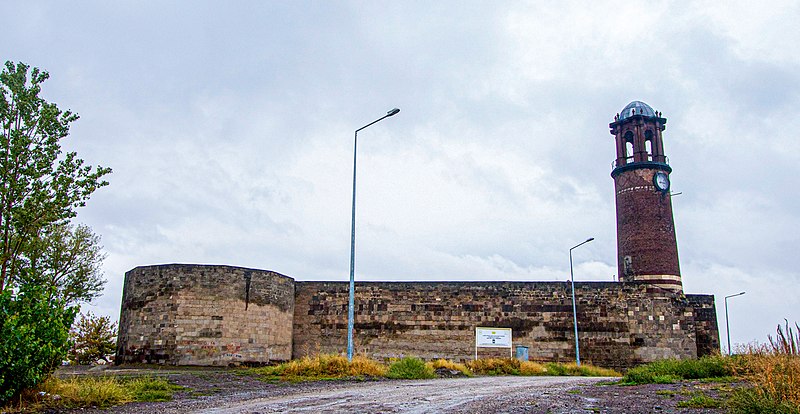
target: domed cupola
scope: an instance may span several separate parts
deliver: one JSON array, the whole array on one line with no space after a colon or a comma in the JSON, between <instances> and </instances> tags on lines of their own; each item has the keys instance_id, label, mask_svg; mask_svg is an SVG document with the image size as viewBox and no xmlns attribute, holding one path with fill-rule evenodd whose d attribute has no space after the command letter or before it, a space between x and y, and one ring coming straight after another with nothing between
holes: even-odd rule
<instances>
[{"instance_id":1,"label":"domed cupola","mask_svg":"<svg viewBox=\"0 0 800 414\"><path fill-rule=\"evenodd\" d=\"M666 120L661 114L642 101L633 101L614 117L614 122L609 124L611 134L616 136L616 150L617 156L614 162L612 176L617 173L632 168L631 164L648 163L658 163L666 172L671 172L668 162L668 158L664 155L662 132L665 128Z\"/></svg>"}]
</instances>

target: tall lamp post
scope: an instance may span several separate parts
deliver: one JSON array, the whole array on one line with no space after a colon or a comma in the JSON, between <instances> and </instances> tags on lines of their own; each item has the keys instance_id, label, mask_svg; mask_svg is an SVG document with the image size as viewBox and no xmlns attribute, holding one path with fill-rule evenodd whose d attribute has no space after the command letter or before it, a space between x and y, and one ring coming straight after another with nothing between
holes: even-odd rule
<instances>
[{"instance_id":1,"label":"tall lamp post","mask_svg":"<svg viewBox=\"0 0 800 414\"><path fill-rule=\"evenodd\" d=\"M744 291L739 293L727 296L724 297L725 309L726 329L727 337L728 355L731 355L730 333L729 329L728 314L728 298L744 295L746 292L745 293Z\"/></svg>"},{"instance_id":2,"label":"tall lamp post","mask_svg":"<svg viewBox=\"0 0 800 414\"><path fill-rule=\"evenodd\" d=\"M356 203L356 170L357 138L358 132L386 118L393 116L401 111L397 108L389 110L386 115L356 130L354 138L354 155L352 205L351 230L350 268L349 294L348 317L348 332L347 353L348 361L352 361L353 351L354 304L354 277L355 255L355 225Z\"/></svg>"},{"instance_id":3,"label":"tall lamp post","mask_svg":"<svg viewBox=\"0 0 800 414\"><path fill-rule=\"evenodd\" d=\"M576 362L577 366L580 366L580 357L579 348L578 331L575 294L574 276L573 269L572 250L586 243L590 242L594 240L594 238L589 238L583 242L569 249L571 282L572 294L573 316L574 328L575 340L576 358Z\"/></svg>"}]
</instances>

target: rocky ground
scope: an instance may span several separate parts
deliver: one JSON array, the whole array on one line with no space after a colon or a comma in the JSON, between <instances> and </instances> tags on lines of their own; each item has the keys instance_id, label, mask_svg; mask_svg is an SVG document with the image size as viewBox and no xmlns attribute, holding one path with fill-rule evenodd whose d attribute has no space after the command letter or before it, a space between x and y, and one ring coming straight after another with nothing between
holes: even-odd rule
<instances>
[{"instance_id":1,"label":"rocky ground","mask_svg":"<svg viewBox=\"0 0 800 414\"><path fill-rule=\"evenodd\" d=\"M677 408L677 404L701 393L710 397L716 397L730 388L730 384L687 382L676 384L631 386L603 385L611 379L572 377L497 377L453 378L419 381L382 380L360 381L324 381L298 384L265 382L240 370L221 370L203 369L164 371L155 371L147 369L114 370L114 374L135 375L163 375L187 390L175 393L173 401L161 403L133 403L105 410L93 409L73 410L82 413L151 413L167 414L178 413L266 413L289 412L333 413L346 412L373 413L472 413L481 412L506 413L724 413L722 408Z\"/></svg>"}]
</instances>

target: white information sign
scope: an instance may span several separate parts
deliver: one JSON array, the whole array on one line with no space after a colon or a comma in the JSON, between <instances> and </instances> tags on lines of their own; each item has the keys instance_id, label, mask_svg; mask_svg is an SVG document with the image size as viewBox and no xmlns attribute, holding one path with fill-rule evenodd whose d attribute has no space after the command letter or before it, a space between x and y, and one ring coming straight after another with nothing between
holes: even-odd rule
<instances>
[{"instance_id":1,"label":"white information sign","mask_svg":"<svg viewBox=\"0 0 800 414\"><path fill-rule=\"evenodd\" d=\"M476 327L476 334L475 357L477 360L477 351L479 347L504 348L512 348L512 328L480 327Z\"/></svg>"}]
</instances>

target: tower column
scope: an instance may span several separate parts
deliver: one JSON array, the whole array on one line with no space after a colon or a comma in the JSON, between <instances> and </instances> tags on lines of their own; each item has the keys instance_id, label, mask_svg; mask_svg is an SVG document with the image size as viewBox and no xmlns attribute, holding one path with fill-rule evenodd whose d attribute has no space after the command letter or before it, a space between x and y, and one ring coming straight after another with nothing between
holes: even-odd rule
<instances>
[{"instance_id":1,"label":"tower column","mask_svg":"<svg viewBox=\"0 0 800 414\"><path fill-rule=\"evenodd\" d=\"M626 107L610 126L612 134L615 138L618 158L611 175L614 179L617 217L618 268L620 281L646 283L657 287L674 291L682 291L682 287L669 184L669 174L673 171L666 161L663 149L662 133L666 120L657 115L649 105L639 101L634 101ZM620 154L625 154L626 135L633 135L633 162L620 162ZM648 153L645 131L651 131L650 137L651 145Z\"/></svg>"}]
</instances>

